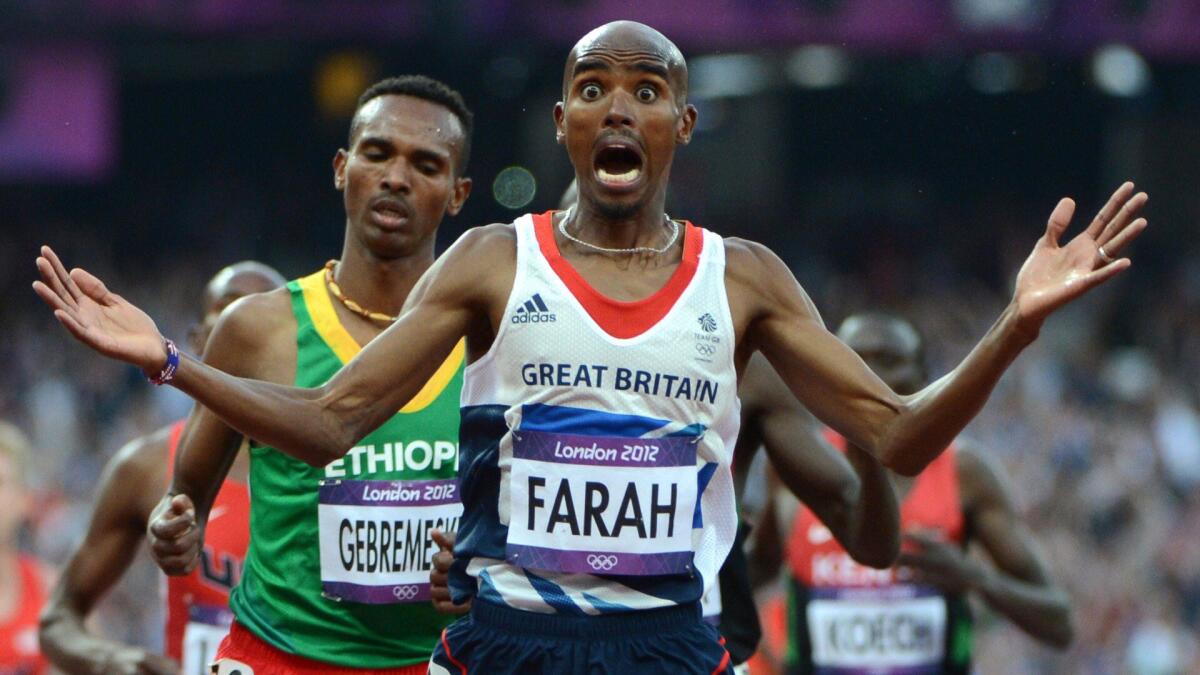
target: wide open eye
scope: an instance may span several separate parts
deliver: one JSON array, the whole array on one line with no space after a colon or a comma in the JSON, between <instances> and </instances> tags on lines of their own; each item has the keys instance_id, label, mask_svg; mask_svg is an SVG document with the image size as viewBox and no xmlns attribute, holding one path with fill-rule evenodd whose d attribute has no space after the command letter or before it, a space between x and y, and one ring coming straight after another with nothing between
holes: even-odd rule
<instances>
[{"instance_id":1,"label":"wide open eye","mask_svg":"<svg viewBox=\"0 0 1200 675\"><path fill-rule=\"evenodd\" d=\"M593 101L599 98L602 94L602 90L598 84L593 83L585 84L580 91L581 97L586 101Z\"/></svg>"},{"instance_id":2,"label":"wide open eye","mask_svg":"<svg viewBox=\"0 0 1200 675\"><path fill-rule=\"evenodd\" d=\"M651 103L658 99L658 91L652 87L647 85L639 88L636 92L637 99L644 103Z\"/></svg>"}]
</instances>

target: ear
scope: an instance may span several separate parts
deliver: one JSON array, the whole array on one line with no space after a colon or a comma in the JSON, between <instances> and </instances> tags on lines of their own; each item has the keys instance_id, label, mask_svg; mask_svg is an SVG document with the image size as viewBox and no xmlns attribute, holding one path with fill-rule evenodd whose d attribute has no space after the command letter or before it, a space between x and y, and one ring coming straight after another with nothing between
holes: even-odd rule
<instances>
[{"instance_id":1,"label":"ear","mask_svg":"<svg viewBox=\"0 0 1200 675\"><path fill-rule=\"evenodd\" d=\"M467 177L455 178L455 184L451 196L450 201L446 209L446 213L451 216L457 215L461 210L470 194L473 183L471 179Z\"/></svg>"},{"instance_id":2,"label":"ear","mask_svg":"<svg viewBox=\"0 0 1200 675\"><path fill-rule=\"evenodd\" d=\"M348 152L344 149L339 149L335 154L332 164L334 172L334 184L336 189L340 191L344 189L345 183L345 169L348 158Z\"/></svg>"},{"instance_id":3,"label":"ear","mask_svg":"<svg viewBox=\"0 0 1200 675\"><path fill-rule=\"evenodd\" d=\"M677 144L684 145L689 144L694 130L698 115L698 112L695 106L691 104L686 104L680 122L677 133Z\"/></svg>"},{"instance_id":4,"label":"ear","mask_svg":"<svg viewBox=\"0 0 1200 675\"><path fill-rule=\"evenodd\" d=\"M563 123L564 119L564 103L560 101L555 104L553 115L556 129L556 140L561 146L565 139L565 132Z\"/></svg>"}]
</instances>

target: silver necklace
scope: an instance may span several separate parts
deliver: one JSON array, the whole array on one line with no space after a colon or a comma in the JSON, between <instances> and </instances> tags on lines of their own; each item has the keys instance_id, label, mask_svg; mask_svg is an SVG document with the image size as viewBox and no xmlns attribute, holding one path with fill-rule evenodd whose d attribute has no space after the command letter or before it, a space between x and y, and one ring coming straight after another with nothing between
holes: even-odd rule
<instances>
[{"instance_id":1,"label":"silver necklace","mask_svg":"<svg viewBox=\"0 0 1200 675\"><path fill-rule=\"evenodd\" d=\"M612 248L602 247L582 240L570 234L566 228L566 223L574 213L572 208L560 220L558 228L561 234L567 239L581 246L600 252L612 254L621 254L648 253L660 255L671 249L678 237L679 231L679 224L664 213L664 218L671 228L671 235L666 244L659 248L642 246L627 248Z\"/></svg>"}]
</instances>

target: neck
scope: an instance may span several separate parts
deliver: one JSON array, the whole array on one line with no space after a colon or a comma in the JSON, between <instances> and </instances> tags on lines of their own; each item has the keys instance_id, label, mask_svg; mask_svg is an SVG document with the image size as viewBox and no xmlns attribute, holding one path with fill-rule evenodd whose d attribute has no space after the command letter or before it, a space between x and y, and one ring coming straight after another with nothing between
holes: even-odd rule
<instances>
[{"instance_id":1,"label":"neck","mask_svg":"<svg viewBox=\"0 0 1200 675\"><path fill-rule=\"evenodd\" d=\"M574 236L597 246L608 248L660 247L665 243L666 221L664 210L665 199L657 196L636 212L626 217L614 217L606 213L593 202L581 197L574 208L572 216L567 226Z\"/></svg>"},{"instance_id":2,"label":"neck","mask_svg":"<svg viewBox=\"0 0 1200 675\"><path fill-rule=\"evenodd\" d=\"M335 280L345 295L366 309L395 316L399 314L412 289L423 274L433 264L434 258L432 240L418 252L408 256L390 259L381 258L348 240L343 248L341 259L335 270Z\"/></svg>"}]
</instances>

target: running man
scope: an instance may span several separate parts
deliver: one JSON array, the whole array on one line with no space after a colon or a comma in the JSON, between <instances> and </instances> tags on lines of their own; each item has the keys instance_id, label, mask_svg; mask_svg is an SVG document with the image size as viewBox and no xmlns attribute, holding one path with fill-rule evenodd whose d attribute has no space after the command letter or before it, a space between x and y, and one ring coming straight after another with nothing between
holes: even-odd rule
<instances>
[{"instance_id":1,"label":"running man","mask_svg":"<svg viewBox=\"0 0 1200 675\"><path fill-rule=\"evenodd\" d=\"M690 140L697 112L687 101L687 67L677 47L654 29L632 22L614 22L590 32L572 48L564 72L564 100L553 109L557 132L575 168L580 197L576 209L472 229L436 262L414 290L400 319L327 382L307 389L240 378L177 353L150 318L81 269L68 273L49 247L43 247L35 289L76 337L101 353L136 364L158 381L169 380L240 431L316 467L334 462L417 393L465 334L470 364L463 382L460 481L463 504L451 585L458 599L476 596L470 614L443 634L433 655L432 672L727 672L729 659L714 628L700 621L698 602L731 548L736 526L730 461L738 427L737 374L756 350L763 353L800 401L820 419L896 471L913 476L939 455L981 408L999 378L1056 309L1130 266L1119 254L1147 224L1135 215L1146 199L1127 183L1117 190L1090 226L1066 245L1058 243L1075 207L1062 199L1017 277L1013 300L972 353L944 378L912 396L895 394L829 331L785 264L762 245L717 234L665 216L663 207L674 150Z\"/></svg>"},{"instance_id":2,"label":"running man","mask_svg":"<svg viewBox=\"0 0 1200 675\"><path fill-rule=\"evenodd\" d=\"M49 576L38 559L17 550L19 530L31 510L31 496L26 488L25 473L31 448L28 438L12 424L0 420L0 673L15 675L42 675L49 672L47 661L39 650L37 631L38 615L45 600Z\"/></svg>"},{"instance_id":3,"label":"running man","mask_svg":"<svg viewBox=\"0 0 1200 675\"><path fill-rule=\"evenodd\" d=\"M427 592L432 528L453 529L461 510L454 490L463 348L452 345L418 394L397 402L379 429L338 452L340 460L313 468L259 442L250 445L251 531L245 569L229 601L236 620L218 655L223 669L265 673L423 673L440 631L451 620L432 609ZM338 151L333 162L333 186L344 194L345 241L340 260L281 289L233 303L217 323L205 353L205 361L236 375L309 388L326 382L394 320L413 286L434 260L435 234L444 216L457 214L469 194L470 181L465 175L472 119L459 94L440 83L418 75L385 80L364 91L351 125L347 149ZM195 566L211 513L208 505L238 446L240 436L208 411L198 408L183 435L170 494L160 503L149 533L153 554L168 574L186 573Z\"/></svg>"},{"instance_id":4,"label":"running man","mask_svg":"<svg viewBox=\"0 0 1200 675\"><path fill-rule=\"evenodd\" d=\"M1073 635L1069 598L1052 580L1036 542L1015 509L1010 486L1001 470L983 449L959 437L917 477L893 476L901 500L901 523L907 542L895 568L883 571L864 568L849 557L807 507L798 508L782 489L772 493L784 503L766 508L760 534L763 562L787 560L787 601L768 609L769 621L785 623L786 649L782 650L786 673L934 673L965 674L971 672L972 622L966 595L972 593L1034 638L1059 649L1068 646ZM918 331L905 320L886 314L859 314L845 320L837 333L893 390L903 394L916 392L927 385L923 341ZM977 544L987 553L990 564L967 555L968 545ZM777 530L774 515L790 511L795 517ZM770 544L780 532L789 532L783 552ZM834 435L833 440L844 447L844 438Z\"/></svg>"},{"instance_id":5,"label":"running man","mask_svg":"<svg viewBox=\"0 0 1200 675\"><path fill-rule=\"evenodd\" d=\"M229 629L228 597L240 574L248 540L249 501L246 484L248 460L244 452L239 453L214 505L222 517L210 521L200 565L187 575L167 578L167 607L164 646L166 656L93 635L84 624L94 607L128 570L144 540L149 518L159 499L151 486L160 485L166 490L177 446L185 424L182 420L126 444L109 462L101 477L92 518L87 533L70 558L43 611L39 636L43 650L55 666L69 673L103 673L107 675L170 674L205 675L219 643ZM241 297L278 288L287 282L277 271L258 262L246 261L223 268L205 286L202 318L190 337L190 347L200 355L222 309Z\"/></svg>"}]
</instances>

